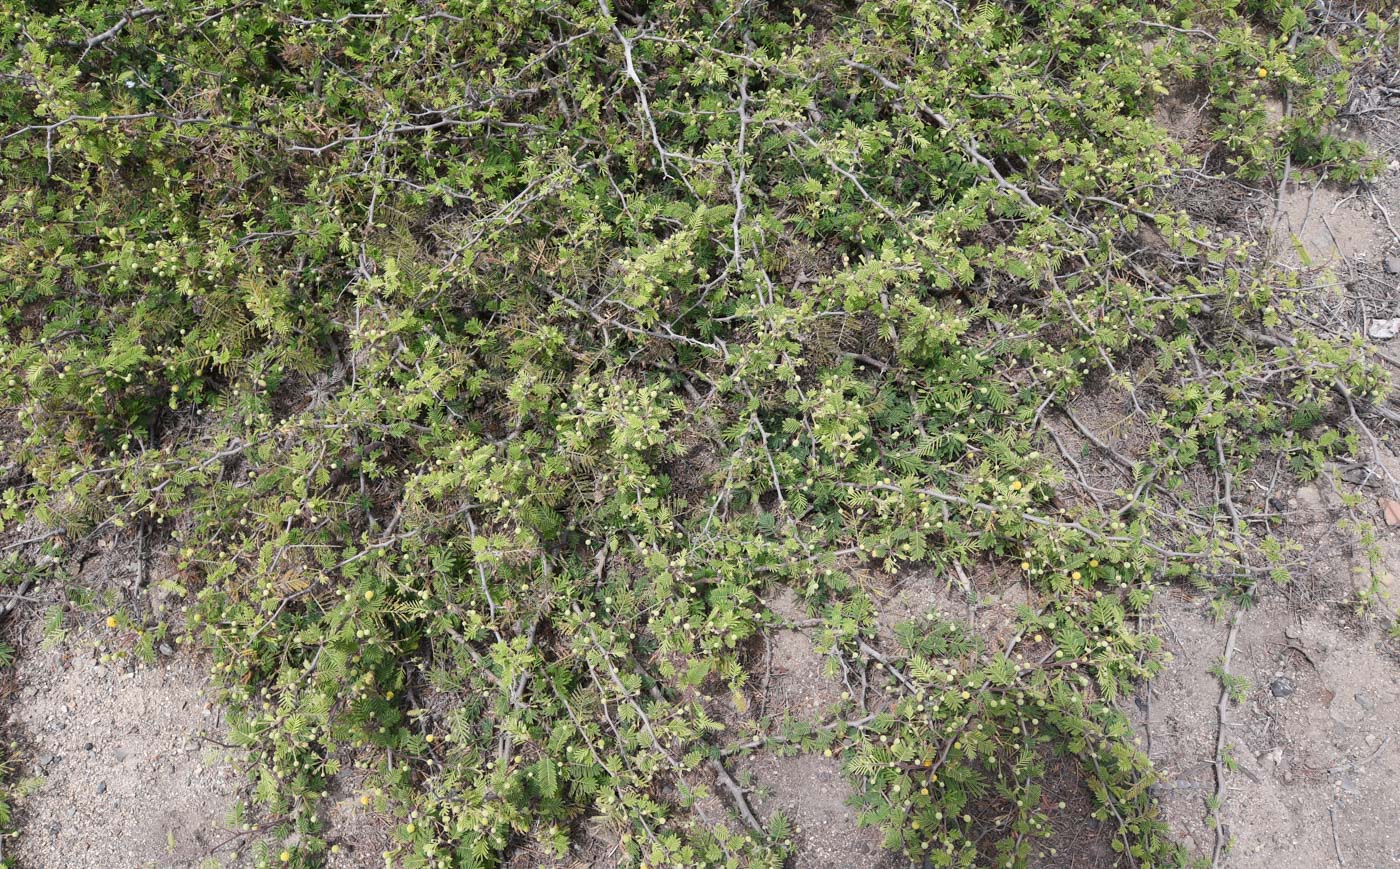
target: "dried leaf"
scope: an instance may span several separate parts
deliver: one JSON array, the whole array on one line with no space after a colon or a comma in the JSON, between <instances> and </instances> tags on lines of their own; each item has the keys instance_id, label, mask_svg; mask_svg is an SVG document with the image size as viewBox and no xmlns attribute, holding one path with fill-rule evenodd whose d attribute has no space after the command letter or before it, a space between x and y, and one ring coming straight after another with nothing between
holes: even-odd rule
<instances>
[{"instance_id":1,"label":"dried leaf","mask_svg":"<svg viewBox=\"0 0 1400 869\"><path fill-rule=\"evenodd\" d=\"M1387 340L1396 337L1400 332L1400 318L1393 318L1389 319L1375 319L1370 322L1368 329L1368 336L1374 339Z\"/></svg>"},{"instance_id":2,"label":"dried leaf","mask_svg":"<svg viewBox=\"0 0 1400 869\"><path fill-rule=\"evenodd\" d=\"M1400 503L1394 500L1382 498L1380 501L1386 525L1391 527L1400 526Z\"/></svg>"}]
</instances>

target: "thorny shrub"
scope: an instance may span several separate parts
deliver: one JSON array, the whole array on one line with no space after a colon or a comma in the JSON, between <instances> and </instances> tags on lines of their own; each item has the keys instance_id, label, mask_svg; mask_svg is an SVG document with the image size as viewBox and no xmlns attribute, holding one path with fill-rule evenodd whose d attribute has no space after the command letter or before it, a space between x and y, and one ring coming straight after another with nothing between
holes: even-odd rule
<instances>
[{"instance_id":1,"label":"thorny shrub","mask_svg":"<svg viewBox=\"0 0 1400 869\"><path fill-rule=\"evenodd\" d=\"M390 859L402 866L495 865L526 848L563 857L584 821L612 832L624 865L778 865L789 852L790 821L752 816L729 759L762 748L839 756L867 822L898 852L931 866L1020 865L1042 850L1055 807L1041 788L1048 763L1077 763L1117 847L1135 866L1179 863L1149 791L1154 775L1115 701L1163 661L1146 612L1158 583L1176 577L1241 591L1284 568L1284 553L1228 505L1231 481L1259 466L1308 476L1357 440L1329 420L1384 402L1382 380L1355 345L1321 336L1296 319L1293 291L1240 241L1190 219L1168 201L1180 172L1202 170L1152 115L1173 87L1204 93L1216 155L1243 178L1277 179L1282 169L1350 182L1374 171L1363 150L1332 130L1349 69L1391 25L1374 14L1339 39L1319 36L1310 3L1219 0L901 0L803 5L559 0L115 4L95 2L0 6L0 328L0 393L9 415L3 525L30 535L6 547L11 584L39 552L62 556L99 541L132 540L171 559L156 581L188 602L177 639L209 649L254 786L240 827L258 861L306 866L328 860L324 799L344 769L366 807L396 819ZM870 576L914 567L954 576L1015 573L1035 592L1004 646L935 611L880 644ZM763 599L785 585L805 601L844 698L819 721L756 721L749 715L760 636L781 625ZM1050 426L1088 388L1122 390L1151 441L1126 488L1085 498ZM1180 506L1204 474L1226 496L1194 510ZM133 610L108 624L152 638L152 616ZM84 610L54 610L53 631Z\"/></svg>"}]
</instances>

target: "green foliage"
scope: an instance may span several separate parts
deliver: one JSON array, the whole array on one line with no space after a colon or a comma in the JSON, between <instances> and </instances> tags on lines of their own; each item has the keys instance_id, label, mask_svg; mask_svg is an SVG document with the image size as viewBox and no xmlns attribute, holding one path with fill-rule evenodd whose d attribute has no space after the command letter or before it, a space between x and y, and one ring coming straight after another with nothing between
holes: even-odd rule
<instances>
[{"instance_id":1,"label":"green foliage","mask_svg":"<svg viewBox=\"0 0 1400 869\"><path fill-rule=\"evenodd\" d=\"M1171 88L1206 88L1213 136L1241 176L1279 178L1286 167L1348 181L1371 171L1362 149L1331 132L1350 56L1312 33L1307 6L1244 8L1224 0L971 3L922 0L812 7L574 2L344 4L297 0L214 8L178 0L140 11L96 1L49 12L1 8L0 393L16 427L6 449L24 477L3 492L2 520L62 526L72 542L135 534L172 553L168 589L188 596L187 637L211 648L236 743L248 748L258 833L296 865L317 864L332 847L318 807L342 772L372 809L394 817L394 865L496 865L521 848L562 858L581 822L612 832L628 865L780 865L789 851L785 818L762 829L706 814L713 764L758 744L838 755L887 846L943 866L1026 863L1049 830L1042 781L1050 763L1077 766L1117 847L1143 866L1178 862L1148 789L1154 777L1114 700L1160 667L1160 643L1142 625L1159 577L1251 586L1259 569L1223 507L1188 513L1175 501L1202 469L1222 480L1275 465L1307 476L1356 442L1322 424L1339 392L1364 407L1384 390L1359 348L1309 331L1286 281L1168 204L1174 177L1193 161L1151 116ZM877 649L870 575L921 566L1022 576L1035 595L1001 648L940 615L902 630L903 648ZM815 634L852 690L826 721L776 723L747 718L754 653L774 619L762 600L775 586L791 587L821 618ZM1150 445L1130 489L1076 501L1044 423L1089 387L1131 393Z\"/></svg>"}]
</instances>

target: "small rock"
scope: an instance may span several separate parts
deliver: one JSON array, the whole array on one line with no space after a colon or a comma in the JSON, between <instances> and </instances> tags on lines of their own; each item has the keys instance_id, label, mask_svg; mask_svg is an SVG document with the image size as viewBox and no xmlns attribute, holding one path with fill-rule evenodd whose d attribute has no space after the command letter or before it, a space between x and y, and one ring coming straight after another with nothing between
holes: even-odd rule
<instances>
[{"instance_id":1,"label":"small rock","mask_svg":"<svg viewBox=\"0 0 1400 869\"><path fill-rule=\"evenodd\" d=\"M1375 706L1374 700L1362 693L1355 693L1354 697L1357 703L1368 712L1374 710Z\"/></svg>"},{"instance_id":2,"label":"small rock","mask_svg":"<svg viewBox=\"0 0 1400 869\"><path fill-rule=\"evenodd\" d=\"M1295 693L1296 689L1296 685L1293 680L1287 677L1281 677L1272 681L1269 686L1270 691L1274 697L1279 698L1287 697Z\"/></svg>"},{"instance_id":3,"label":"small rock","mask_svg":"<svg viewBox=\"0 0 1400 869\"><path fill-rule=\"evenodd\" d=\"M93 742L86 742L83 747L85 751L93 751L95 747Z\"/></svg>"},{"instance_id":4,"label":"small rock","mask_svg":"<svg viewBox=\"0 0 1400 869\"><path fill-rule=\"evenodd\" d=\"M173 655L174 651L172 647L165 643L161 643L158 648L161 655L169 657Z\"/></svg>"},{"instance_id":5,"label":"small rock","mask_svg":"<svg viewBox=\"0 0 1400 869\"><path fill-rule=\"evenodd\" d=\"M1305 485L1298 489L1295 496L1298 509L1306 511L1317 511L1323 508L1323 502L1322 495L1318 487L1311 485Z\"/></svg>"},{"instance_id":6,"label":"small rock","mask_svg":"<svg viewBox=\"0 0 1400 869\"><path fill-rule=\"evenodd\" d=\"M1364 465L1357 465L1343 470L1341 475L1344 480L1355 485L1367 485L1374 487L1379 484L1375 479L1376 475L1370 468Z\"/></svg>"},{"instance_id":7,"label":"small rock","mask_svg":"<svg viewBox=\"0 0 1400 869\"><path fill-rule=\"evenodd\" d=\"M115 760L119 763L123 761L128 757L127 752L123 749L117 749L114 754Z\"/></svg>"},{"instance_id":8,"label":"small rock","mask_svg":"<svg viewBox=\"0 0 1400 869\"><path fill-rule=\"evenodd\" d=\"M1384 271L1388 274L1400 274L1400 257L1391 256L1384 259Z\"/></svg>"},{"instance_id":9,"label":"small rock","mask_svg":"<svg viewBox=\"0 0 1400 869\"><path fill-rule=\"evenodd\" d=\"M105 794L108 788L108 784L104 781L99 783L96 788L96 793L99 795Z\"/></svg>"}]
</instances>

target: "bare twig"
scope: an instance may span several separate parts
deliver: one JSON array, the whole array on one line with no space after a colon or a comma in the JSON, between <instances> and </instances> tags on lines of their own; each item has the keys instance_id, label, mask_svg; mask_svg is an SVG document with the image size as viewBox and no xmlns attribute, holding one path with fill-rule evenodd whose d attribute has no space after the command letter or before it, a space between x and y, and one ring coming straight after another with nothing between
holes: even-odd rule
<instances>
[{"instance_id":1,"label":"bare twig","mask_svg":"<svg viewBox=\"0 0 1400 869\"><path fill-rule=\"evenodd\" d=\"M89 37L81 43L84 58L89 51L116 36L131 22L158 14L158 9L147 7L142 7L125 13L112 25L107 30Z\"/></svg>"},{"instance_id":2,"label":"bare twig","mask_svg":"<svg viewBox=\"0 0 1400 869\"><path fill-rule=\"evenodd\" d=\"M16 591L10 594L3 605L0 605L0 618L6 616L17 606L19 602L26 599L25 595L33 583L33 578L26 578L21 584Z\"/></svg>"},{"instance_id":3,"label":"bare twig","mask_svg":"<svg viewBox=\"0 0 1400 869\"><path fill-rule=\"evenodd\" d=\"M1329 768L1325 771L1330 774L1335 774L1347 771L1353 768L1365 765L1379 756L1386 748L1391 740L1391 736L1387 735L1373 753L1362 759L1349 761L1335 767Z\"/></svg>"},{"instance_id":4,"label":"bare twig","mask_svg":"<svg viewBox=\"0 0 1400 869\"><path fill-rule=\"evenodd\" d=\"M710 762L720 782L730 794L744 821L752 829L761 835L766 836L765 830L747 803L743 790L718 759L712 758Z\"/></svg>"},{"instance_id":5,"label":"bare twig","mask_svg":"<svg viewBox=\"0 0 1400 869\"><path fill-rule=\"evenodd\" d=\"M1329 814L1331 822L1331 830L1334 849L1337 861L1339 865L1345 865L1345 860L1341 853L1340 848L1336 816L1336 805L1329 806Z\"/></svg>"}]
</instances>

